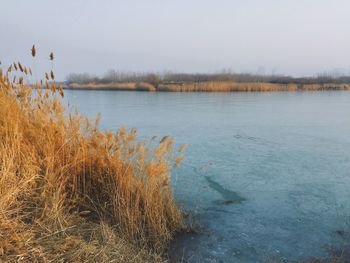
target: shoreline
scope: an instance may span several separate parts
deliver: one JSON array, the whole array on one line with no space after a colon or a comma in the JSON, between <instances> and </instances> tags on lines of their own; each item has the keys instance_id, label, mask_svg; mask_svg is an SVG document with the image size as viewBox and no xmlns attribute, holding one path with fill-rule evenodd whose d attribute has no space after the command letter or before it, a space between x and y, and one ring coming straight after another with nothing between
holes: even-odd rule
<instances>
[{"instance_id":1,"label":"shoreline","mask_svg":"<svg viewBox=\"0 0 350 263\"><path fill-rule=\"evenodd\" d=\"M260 92L283 91L316 91L339 90L350 90L350 84L346 83L325 83L303 84L290 83L286 84L255 82L199 82L167 83L153 84L145 82L135 83L137 82L128 82L122 83L113 82L109 83L70 83L63 85L63 89L72 90L101 90L134 91L163 92Z\"/></svg>"}]
</instances>

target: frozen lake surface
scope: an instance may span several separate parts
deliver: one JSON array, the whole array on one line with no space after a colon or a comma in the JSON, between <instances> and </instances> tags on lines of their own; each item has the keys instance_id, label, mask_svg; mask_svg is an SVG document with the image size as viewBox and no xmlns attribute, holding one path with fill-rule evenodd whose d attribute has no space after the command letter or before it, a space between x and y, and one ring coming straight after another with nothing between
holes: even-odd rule
<instances>
[{"instance_id":1,"label":"frozen lake surface","mask_svg":"<svg viewBox=\"0 0 350 263\"><path fill-rule=\"evenodd\" d=\"M173 172L173 185L177 199L183 207L196 213L203 228L203 234L181 237L173 248L178 256L192 262L261 262L274 259L283 260L295 260L327 256L333 248L343 248L350 242L350 91L250 93L159 93L112 91L81 91L65 90L66 100L70 106L75 105L81 112L90 116L102 113L101 128L115 131L122 123L128 128L136 127L141 138L168 135L176 137L177 144L187 143L186 157L181 167Z\"/></svg>"}]
</instances>

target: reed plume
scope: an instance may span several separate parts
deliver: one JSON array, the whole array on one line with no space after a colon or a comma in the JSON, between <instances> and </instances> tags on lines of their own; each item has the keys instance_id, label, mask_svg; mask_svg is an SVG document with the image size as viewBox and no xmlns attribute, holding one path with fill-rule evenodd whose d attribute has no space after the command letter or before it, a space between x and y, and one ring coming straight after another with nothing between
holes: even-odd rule
<instances>
[{"instance_id":1,"label":"reed plume","mask_svg":"<svg viewBox=\"0 0 350 263\"><path fill-rule=\"evenodd\" d=\"M36 53L35 45L33 45L31 50L31 54L33 58L35 57Z\"/></svg>"}]
</instances>

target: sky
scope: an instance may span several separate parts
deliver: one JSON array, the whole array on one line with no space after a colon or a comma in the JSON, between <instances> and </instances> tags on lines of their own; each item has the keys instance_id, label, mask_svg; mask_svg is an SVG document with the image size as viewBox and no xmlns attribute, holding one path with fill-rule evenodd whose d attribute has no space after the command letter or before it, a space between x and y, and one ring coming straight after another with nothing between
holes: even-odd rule
<instances>
[{"instance_id":1,"label":"sky","mask_svg":"<svg viewBox=\"0 0 350 263\"><path fill-rule=\"evenodd\" d=\"M62 0L58 1L44 0L23 1L17 0L0 0L1 11L0 22L0 60L4 65L19 60L30 65L34 64L38 72L51 67L47 56L52 50L55 54L54 70L59 80L64 80L70 72L86 72L100 76L110 69L125 71L154 72L165 71L211 73L228 70L238 73L242 72L266 74L283 74L295 76L311 76L321 72L337 70L350 75L350 0L171 0L130 0L126 1L114 0ZM30 48L34 43L37 48L38 57L34 63L30 55Z\"/></svg>"}]
</instances>

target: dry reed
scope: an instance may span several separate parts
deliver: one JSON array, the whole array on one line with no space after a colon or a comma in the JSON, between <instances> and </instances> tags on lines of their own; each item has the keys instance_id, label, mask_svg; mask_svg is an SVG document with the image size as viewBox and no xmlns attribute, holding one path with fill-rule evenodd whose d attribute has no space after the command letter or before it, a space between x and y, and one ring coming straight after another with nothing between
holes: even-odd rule
<instances>
[{"instance_id":1,"label":"dry reed","mask_svg":"<svg viewBox=\"0 0 350 263\"><path fill-rule=\"evenodd\" d=\"M139 82L141 83L137 83L136 86L136 90L141 91L156 91L156 90L155 86L149 83L143 82Z\"/></svg>"},{"instance_id":2,"label":"dry reed","mask_svg":"<svg viewBox=\"0 0 350 263\"><path fill-rule=\"evenodd\" d=\"M318 83L314 84L294 84L296 83L283 84L256 82L249 83L212 81L212 82L165 83L155 86L146 82L136 83L132 82L120 83L117 82L113 83L70 83L64 87L70 89L85 89L108 90L128 90L151 91L183 92L261 92L284 91L310 91L333 90L350 90L350 84L325 83L325 84Z\"/></svg>"},{"instance_id":3,"label":"dry reed","mask_svg":"<svg viewBox=\"0 0 350 263\"><path fill-rule=\"evenodd\" d=\"M38 89L33 90L22 81L14 82L10 81L11 70L0 70L0 261L13 262L46 262L51 261L68 262L163 262L159 255L165 252L169 242L177 231L181 231L183 227L182 215L175 203L170 185L170 168L181 159L173 155L173 140L165 136L158 144L153 141L137 141L136 130L127 131L124 127L114 133L109 131L103 132L98 129L99 119L92 121L78 114L66 114L59 97L64 95L62 88L51 84L51 90ZM36 53L33 45L32 52L33 58ZM17 72L17 63L12 64ZM24 67L18 63L20 70Z\"/></svg>"},{"instance_id":4,"label":"dry reed","mask_svg":"<svg viewBox=\"0 0 350 263\"><path fill-rule=\"evenodd\" d=\"M67 85L63 88L70 89L87 89L106 90L136 90L136 83L91 83L85 84L75 83L71 83Z\"/></svg>"},{"instance_id":5,"label":"dry reed","mask_svg":"<svg viewBox=\"0 0 350 263\"><path fill-rule=\"evenodd\" d=\"M350 84L306 84L300 85L291 83L289 84L258 83L247 83L225 82L197 82L199 83L163 84L158 85L157 90L160 91L187 92L247 92L280 91L305 91L328 90L350 90Z\"/></svg>"}]
</instances>

